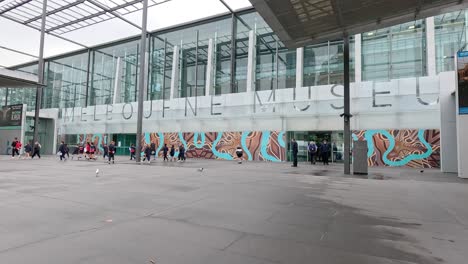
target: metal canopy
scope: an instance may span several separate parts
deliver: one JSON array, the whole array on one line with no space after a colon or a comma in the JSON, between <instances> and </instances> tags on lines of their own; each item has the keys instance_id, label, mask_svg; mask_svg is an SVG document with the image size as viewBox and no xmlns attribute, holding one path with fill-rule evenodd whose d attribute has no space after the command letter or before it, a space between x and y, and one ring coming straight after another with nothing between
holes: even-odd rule
<instances>
[{"instance_id":1,"label":"metal canopy","mask_svg":"<svg viewBox=\"0 0 468 264\"><path fill-rule=\"evenodd\" d=\"M356 34L423 18L461 9L468 7L468 1L458 0L337 0L249 0L252 4L288 48L298 47L330 40L341 39L346 35Z\"/></svg>"},{"instance_id":2,"label":"metal canopy","mask_svg":"<svg viewBox=\"0 0 468 264\"><path fill-rule=\"evenodd\" d=\"M140 26L133 23L122 17L125 15L142 10L143 5L141 0L108 0L104 1L96 0L48 0L46 25L45 29L46 33L60 35L96 24L115 18L121 19L140 29ZM39 30L41 29L42 0L0 0L0 16L33 28ZM149 7L164 3L171 0L149 0Z\"/></svg>"},{"instance_id":3,"label":"metal canopy","mask_svg":"<svg viewBox=\"0 0 468 264\"><path fill-rule=\"evenodd\" d=\"M38 80L38 76L32 74L16 71L14 71L6 69L0 69L0 88L8 87L9 88L27 88L29 87L34 88L38 86L39 85Z\"/></svg>"}]
</instances>

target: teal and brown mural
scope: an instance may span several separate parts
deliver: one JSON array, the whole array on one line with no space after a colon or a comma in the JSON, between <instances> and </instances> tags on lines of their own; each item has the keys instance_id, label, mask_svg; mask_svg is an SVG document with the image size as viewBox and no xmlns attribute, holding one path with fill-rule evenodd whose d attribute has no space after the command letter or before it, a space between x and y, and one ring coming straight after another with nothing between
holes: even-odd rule
<instances>
[{"instance_id":1,"label":"teal and brown mural","mask_svg":"<svg viewBox=\"0 0 468 264\"><path fill-rule=\"evenodd\" d=\"M436 129L430 130L419 129L421 130L402 129L400 130L362 130L353 132L353 140L366 140L368 147L368 162L369 166L383 166L400 167L425 168L440 168L440 131Z\"/></svg>"},{"instance_id":2,"label":"teal and brown mural","mask_svg":"<svg viewBox=\"0 0 468 264\"><path fill-rule=\"evenodd\" d=\"M187 158L221 159L233 160L235 156L235 149L240 145L243 149L247 160L276 162L287 161L286 152L287 146L285 132L277 131L245 131L243 132L199 132L151 133L145 133L144 140L146 144L155 143L159 154L164 144L177 146L183 144L187 151ZM440 131L436 129L430 130L422 130L402 129L400 130L361 130L353 131L353 140L367 140L368 148L368 160L369 166L381 166L427 168L440 168ZM83 135L77 135L78 142L92 141L101 149L103 143L107 141L107 137L102 134Z\"/></svg>"}]
</instances>

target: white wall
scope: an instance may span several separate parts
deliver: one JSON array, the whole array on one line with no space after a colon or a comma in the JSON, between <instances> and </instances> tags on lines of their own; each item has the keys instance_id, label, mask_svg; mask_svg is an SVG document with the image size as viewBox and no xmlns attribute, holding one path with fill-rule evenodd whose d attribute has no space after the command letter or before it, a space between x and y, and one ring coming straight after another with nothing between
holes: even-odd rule
<instances>
[{"instance_id":1,"label":"white wall","mask_svg":"<svg viewBox=\"0 0 468 264\"><path fill-rule=\"evenodd\" d=\"M343 98L343 86L324 85L310 88L310 97L308 87L296 88L296 100L294 100L294 89L281 89L276 91L276 102L268 101L271 95L271 91L258 92L259 101L254 92L249 92L216 96L202 96L188 99L193 107L196 99L198 106L196 118L189 107L185 117L185 98L176 98L166 101L165 118L162 118L162 100L145 102L144 111L145 118L143 128L144 132L187 132L248 131L275 130L287 131L316 130L343 130L343 122L339 116L342 112ZM352 129L437 129L441 127L440 108L437 102L442 78L445 85L453 87L454 77L453 73L438 76L402 79L376 83L372 82L351 83L352 109ZM63 109L58 129L61 134L102 133L136 133L137 103L121 104L93 106L87 108ZM46 109L41 111L41 116L58 110ZM417 98L417 88L419 84L420 98ZM308 105L306 112L297 109L305 109ZM221 113L221 115L212 115L212 113Z\"/></svg>"}]
</instances>

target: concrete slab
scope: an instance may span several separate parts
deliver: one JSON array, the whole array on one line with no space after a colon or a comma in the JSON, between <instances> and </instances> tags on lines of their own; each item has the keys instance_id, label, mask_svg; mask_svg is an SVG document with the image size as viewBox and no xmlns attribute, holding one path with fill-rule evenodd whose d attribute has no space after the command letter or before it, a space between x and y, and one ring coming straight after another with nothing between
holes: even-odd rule
<instances>
[{"instance_id":1,"label":"concrete slab","mask_svg":"<svg viewBox=\"0 0 468 264\"><path fill-rule=\"evenodd\" d=\"M235 162L207 160L189 160L185 163L164 163L159 160L151 164L138 165L120 156L116 164L110 165L101 160L60 162L54 157L45 157L40 160L12 160L4 155L0 157L0 263L76 264L95 263L167 263L233 264L238 263L336 263L357 264L422 263L426 264L447 263L460 264L466 260L468 244L468 209L463 202L468 200L467 181L459 180L456 175L442 174L435 170L421 170L372 168L367 178L344 176L339 165L328 166L300 164L299 168L291 168L290 164L248 162L240 165ZM96 168L100 171L96 178Z\"/></svg>"}]
</instances>

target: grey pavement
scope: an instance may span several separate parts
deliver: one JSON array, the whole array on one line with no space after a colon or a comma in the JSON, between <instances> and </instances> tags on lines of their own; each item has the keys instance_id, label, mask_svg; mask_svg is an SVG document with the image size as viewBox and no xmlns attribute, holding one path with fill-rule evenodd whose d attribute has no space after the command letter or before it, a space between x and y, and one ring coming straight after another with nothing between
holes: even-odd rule
<instances>
[{"instance_id":1,"label":"grey pavement","mask_svg":"<svg viewBox=\"0 0 468 264\"><path fill-rule=\"evenodd\" d=\"M246 162L242 165L229 161L201 160L189 160L185 163L164 163L159 160L151 164L136 164L123 157L118 158L116 164L110 165L101 161L74 161L60 162L54 157L45 157L40 160L12 160L6 156L0 156L0 263L11 264L33 263L38 264L152 264L260 264L279 263L374 264L407 263L430 264L441 263L466 264L468 257L468 181L459 180L454 174L443 174L436 170L372 168L369 177L343 176L341 164L329 166L302 164L297 168L291 168L289 163Z\"/></svg>"}]
</instances>

